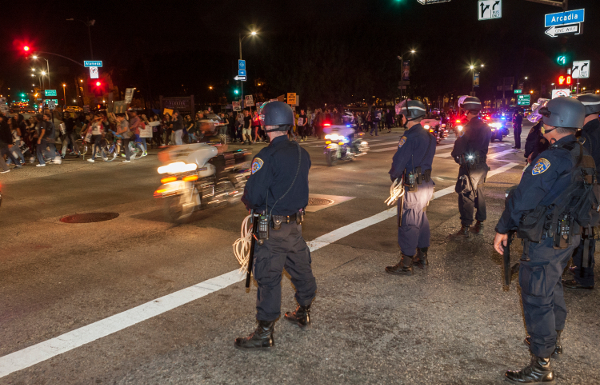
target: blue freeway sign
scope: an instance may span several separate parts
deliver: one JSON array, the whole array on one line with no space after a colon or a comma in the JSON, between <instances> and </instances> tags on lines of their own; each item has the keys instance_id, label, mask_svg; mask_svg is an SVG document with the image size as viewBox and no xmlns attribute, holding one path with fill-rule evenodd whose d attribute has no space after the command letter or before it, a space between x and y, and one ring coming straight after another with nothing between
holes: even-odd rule
<instances>
[{"instance_id":1,"label":"blue freeway sign","mask_svg":"<svg viewBox=\"0 0 600 385\"><path fill-rule=\"evenodd\" d=\"M246 70L246 61L244 60L238 60L238 70Z\"/></svg>"},{"instance_id":2,"label":"blue freeway sign","mask_svg":"<svg viewBox=\"0 0 600 385\"><path fill-rule=\"evenodd\" d=\"M557 26L560 25L569 24L580 23L584 22L585 16L585 9L580 9L576 10L562 12L550 14L545 14L545 27Z\"/></svg>"},{"instance_id":3,"label":"blue freeway sign","mask_svg":"<svg viewBox=\"0 0 600 385\"><path fill-rule=\"evenodd\" d=\"M102 67L102 61L84 61L84 66L87 67Z\"/></svg>"}]
</instances>

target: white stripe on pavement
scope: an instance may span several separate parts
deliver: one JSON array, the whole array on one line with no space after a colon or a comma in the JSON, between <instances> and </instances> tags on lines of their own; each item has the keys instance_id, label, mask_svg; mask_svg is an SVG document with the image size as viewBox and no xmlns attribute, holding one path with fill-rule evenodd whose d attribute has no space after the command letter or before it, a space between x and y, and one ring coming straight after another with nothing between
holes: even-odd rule
<instances>
[{"instance_id":1,"label":"white stripe on pavement","mask_svg":"<svg viewBox=\"0 0 600 385\"><path fill-rule=\"evenodd\" d=\"M237 269L151 301L51 339L4 356L0 358L0 379L12 373L29 367L94 341L112 334L215 292L244 280L246 275ZM361 230L396 216L397 207L393 207L377 214L342 227L308 242L311 252L315 251ZM502 173L519 164L510 163L488 173L489 177ZM454 185L434 193L433 200L454 192Z\"/></svg>"},{"instance_id":2,"label":"white stripe on pavement","mask_svg":"<svg viewBox=\"0 0 600 385\"><path fill-rule=\"evenodd\" d=\"M492 154L487 156L487 159L495 159L501 157L505 156L503 155L509 155L507 154L518 152L518 150L516 149L509 149L507 150L495 153Z\"/></svg>"}]
</instances>

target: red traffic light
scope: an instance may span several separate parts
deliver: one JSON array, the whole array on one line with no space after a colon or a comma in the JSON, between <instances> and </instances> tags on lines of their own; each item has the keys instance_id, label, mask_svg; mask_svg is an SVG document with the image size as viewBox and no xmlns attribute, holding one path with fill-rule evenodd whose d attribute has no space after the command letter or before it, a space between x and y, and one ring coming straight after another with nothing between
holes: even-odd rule
<instances>
[{"instance_id":1,"label":"red traffic light","mask_svg":"<svg viewBox=\"0 0 600 385\"><path fill-rule=\"evenodd\" d=\"M561 85L568 85L568 86L572 85L572 76L570 75L562 75L558 77L558 84Z\"/></svg>"},{"instance_id":2,"label":"red traffic light","mask_svg":"<svg viewBox=\"0 0 600 385\"><path fill-rule=\"evenodd\" d=\"M97 87L99 87L103 84L99 81L98 81L95 83Z\"/></svg>"},{"instance_id":3,"label":"red traffic light","mask_svg":"<svg viewBox=\"0 0 600 385\"><path fill-rule=\"evenodd\" d=\"M28 45L24 45L26 46L23 46L23 51L27 52L30 51L30 47Z\"/></svg>"}]
</instances>

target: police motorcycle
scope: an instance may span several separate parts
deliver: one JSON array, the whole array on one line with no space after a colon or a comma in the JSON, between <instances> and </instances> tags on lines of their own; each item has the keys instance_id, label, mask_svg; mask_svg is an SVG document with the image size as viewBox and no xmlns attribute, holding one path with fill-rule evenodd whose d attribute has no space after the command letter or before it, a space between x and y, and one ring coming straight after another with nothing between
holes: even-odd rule
<instances>
[{"instance_id":1,"label":"police motorcycle","mask_svg":"<svg viewBox=\"0 0 600 385\"><path fill-rule=\"evenodd\" d=\"M444 139L448 137L448 133L446 129L446 124L439 120L434 117L433 119L424 119L421 123L424 129L428 130L436 139L436 143L438 144Z\"/></svg>"},{"instance_id":2,"label":"police motorcycle","mask_svg":"<svg viewBox=\"0 0 600 385\"><path fill-rule=\"evenodd\" d=\"M162 176L161 185L154 193L154 197L163 201L163 208L165 216L170 222L181 223L188 219L195 211L239 202L250 173L250 152L245 150L230 151L219 154L217 147L204 143L193 143L195 144L173 146L159 154L159 159L164 165L159 167L157 171Z\"/></svg>"},{"instance_id":3,"label":"police motorcycle","mask_svg":"<svg viewBox=\"0 0 600 385\"><path fill-rule=\"evenodd\" d=\"M329 123L325 123L323 129L326 141L324 149L324 153L328 166L333 166L340 160L347 161L351 161L360 156L366 155L369 149L368 143L361 139L364 133L359 133L357 138L352 140L355 134L355 125L351 123L337 125L333 125Z\"/></svg>"}]
</instances>

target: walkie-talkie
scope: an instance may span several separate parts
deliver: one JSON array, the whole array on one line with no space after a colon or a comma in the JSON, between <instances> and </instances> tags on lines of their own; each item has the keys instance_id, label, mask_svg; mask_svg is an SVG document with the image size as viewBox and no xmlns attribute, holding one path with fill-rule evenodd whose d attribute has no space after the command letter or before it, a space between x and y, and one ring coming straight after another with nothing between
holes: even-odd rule
<instances>
[{"instance_id":1,"label":"walkie-talkie","mask_svg":"<svg viewBox=\"0 0 600 385\"><path fill-rule=\"evenodd\" d=\"M261 245L265 242L264 241L269 239L269 216L265 213L266 214L261 214L258 218L258 238L257 240L260 246Z\"/></svg>"}]
</instances>

